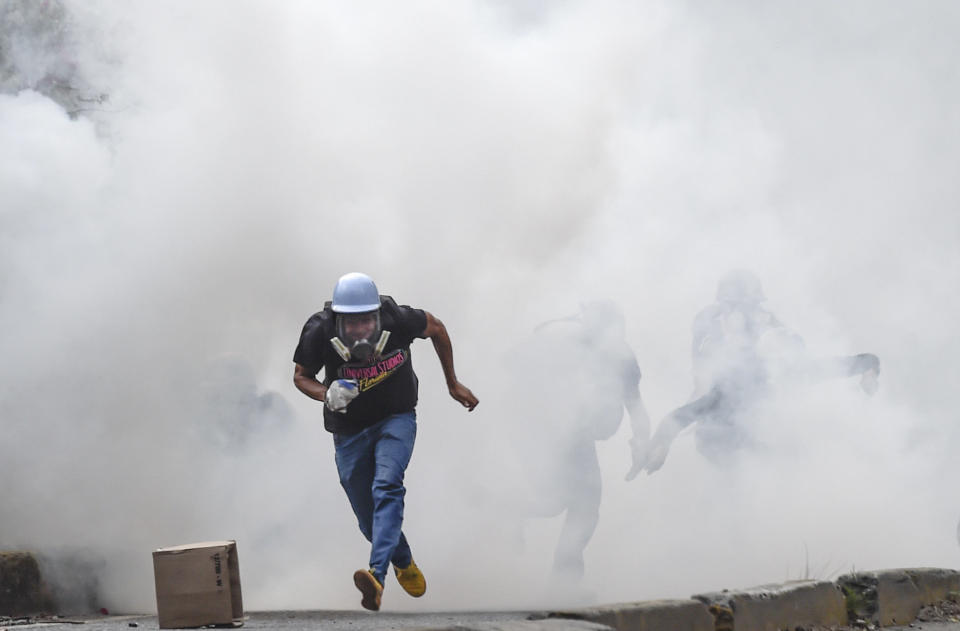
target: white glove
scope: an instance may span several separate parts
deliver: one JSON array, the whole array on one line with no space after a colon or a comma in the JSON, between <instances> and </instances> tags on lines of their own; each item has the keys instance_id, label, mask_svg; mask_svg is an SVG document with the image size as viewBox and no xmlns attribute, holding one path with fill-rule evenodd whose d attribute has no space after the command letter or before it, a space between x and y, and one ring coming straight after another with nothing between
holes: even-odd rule
<instances>
[{"instance_id":1,"label":"white glove","mask_svg":"<svg viewBox=\"0 0 960 631\"><path fill-rule=\"evenodd\" d=\"M332 411L344 414L349 403L359 395L359 390L355 380L347 379L339 379L330 384L327 390L324 401L326 406Z\"/></svg>"}]
</instances>

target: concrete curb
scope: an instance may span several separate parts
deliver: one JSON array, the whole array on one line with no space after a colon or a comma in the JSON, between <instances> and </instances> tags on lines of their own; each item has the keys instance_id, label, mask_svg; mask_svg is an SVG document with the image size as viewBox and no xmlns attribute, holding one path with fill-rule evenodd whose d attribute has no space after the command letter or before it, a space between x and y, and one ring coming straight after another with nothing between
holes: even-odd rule
<instances>
[{"instance_id":1,"label":"concrete curb","mask_svg":"<svg viewBox=\"0 0 960 631\"><path fill-rule=\"evenodd\" d=\"M953 570L934 568L915 568L911 569L897 569L850 573L840 577L836 582L846 597L848 614L851 620L865 620L881 626L901 625L913 622L921 608L947 599L949 593L960 590L960 573Z\"/></svg>"},{"instance_id":2,"label":"concrete curb","mask_svg":"<svg viewBox=\"0 0 960 631\"><path fill-rule=\"evenodd\" d=\"M843 576L836 581L799 580L744 589L694 595L690 601L680 600L650 601L555 611L546 614L549 619L582 620L601 624L617 631L771 631L816 625L831 627L846 625L850 621L865 620L881 626L904 625L912 623L923 606L936 604L956 596L960 589L960 571L936 568L915 568L862 572Z\"/></svg>"},{"instance_id":3,"label":"concrete curb","mask_svg":"<svg viewBox=\"0 0 960 631\"><path fill-rule=\"evenodd\" d=\"M844 598L840 590L834 583L825 581L801 580L786 583L760 586L744 590L729 591L696 595L692 597L708 606L715 619L715 631L775 631L786 628L790 629L812 625L839 626L847 623L847 612Z\"/></svg>"},{"instance_id":4,"label":"concrete curb","mask_svg":"<svg viewBox=\"0 0 960 631\"><path fill-rule=\"evenodd\" d=\"M618 631L654 631L662 629L671 629L691 631L715 631L714 618L704 603L688 600L659 600L549 612L548 618L582 620L601 624Z\"/></svg>"},{"instance_id":5,"label":"concrete curb","mask_svg":"<svg viewBox=\"0 0 960 631\"><path fill-rule=\"evenodd\" d=\"M937 568L915 568L905 570L914 581L918 588L923 605L931 605L948 599L951 592L960 592L960 571Z\"/></svg>"}]
</instances>

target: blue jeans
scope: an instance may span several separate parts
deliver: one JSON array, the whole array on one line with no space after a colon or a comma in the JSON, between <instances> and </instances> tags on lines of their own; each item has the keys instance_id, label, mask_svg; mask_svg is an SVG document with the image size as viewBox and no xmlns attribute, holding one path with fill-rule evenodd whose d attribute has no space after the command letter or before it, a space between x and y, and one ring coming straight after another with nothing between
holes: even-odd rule
<instances>
[{"instance_id":1,"label":"blue jeans","mask_svg":"<svg viewBox=\"0 0 960 631\"><path fill-rule=\"evenodd\" d=\"M405 470L411 457L416 437L416 416L414 411L390 416L354 435L334 434L336 464L341 484L347 495L362 533L372 545L369 566L382 586L391 562L400 567L407 567L413 559L410 548L401 529L403 517L405 489L403 483Z\"/></svg>"}]
</instances>

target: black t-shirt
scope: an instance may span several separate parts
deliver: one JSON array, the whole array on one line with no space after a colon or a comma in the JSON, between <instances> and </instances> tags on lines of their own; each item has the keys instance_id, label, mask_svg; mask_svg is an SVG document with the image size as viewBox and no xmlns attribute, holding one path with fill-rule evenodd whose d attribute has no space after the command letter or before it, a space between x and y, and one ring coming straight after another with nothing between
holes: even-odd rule
<instances>
[{"instance_id":1,"label":"black t-shirt","mask_svg":"<svg viewBox=\"0 0 960 631\"><path fill-rule=\"evenodd\" d=\"M308 374L315 375L324 369L323 383L328 386L336 379L344 378L357 380L360 393L349 405L345 413L334 412L324 407L324 427L332 433L353 434L382 420L390 415L414 410L418 397L418 380L412 365L410 345L415 338L423 338L427 323L425 311L398 304L389 296L381 296L381 329L391 333L382 354L368 362L345 362L329 341L336 336L336 316L328 302L323 310L310 317L304 327L292 360L304 367Z\"/></svg>"}]
</instances>

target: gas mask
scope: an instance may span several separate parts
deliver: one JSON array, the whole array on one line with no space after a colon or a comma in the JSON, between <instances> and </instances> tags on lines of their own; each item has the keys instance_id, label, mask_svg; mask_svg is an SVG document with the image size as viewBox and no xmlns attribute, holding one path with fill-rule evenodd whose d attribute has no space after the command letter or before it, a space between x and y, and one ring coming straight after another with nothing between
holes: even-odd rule
<instances>
[{"instance_id":1,"label":"gas mask","mask_svg":"<svg viewBox=\"0 0 960 631\"><path fill-rule=\"evenodd\" d=\"M381 331L380 312L376 311L355 314L343 313L337 314L336 320L338 337L332 339L331 343L344 360L365 363L369 362L382 351L389 336L389 331Z\"/></svg>"}]
</instances>

